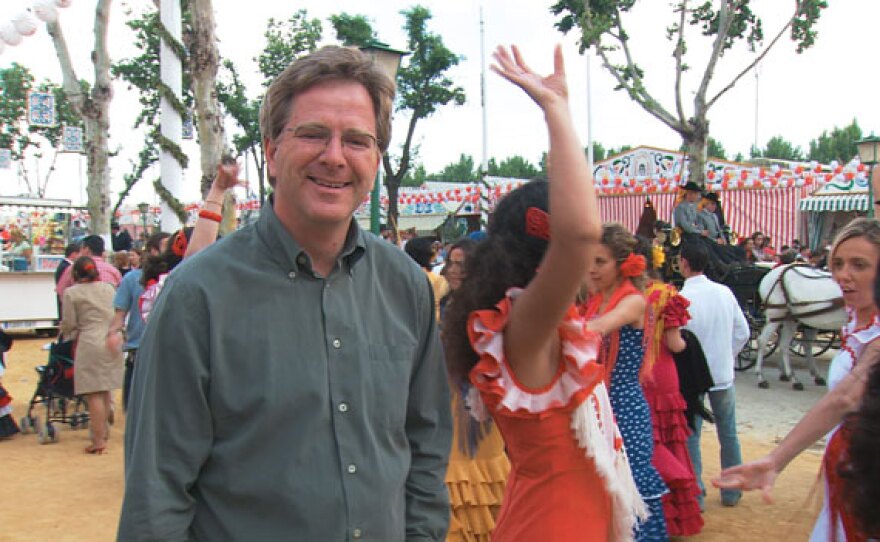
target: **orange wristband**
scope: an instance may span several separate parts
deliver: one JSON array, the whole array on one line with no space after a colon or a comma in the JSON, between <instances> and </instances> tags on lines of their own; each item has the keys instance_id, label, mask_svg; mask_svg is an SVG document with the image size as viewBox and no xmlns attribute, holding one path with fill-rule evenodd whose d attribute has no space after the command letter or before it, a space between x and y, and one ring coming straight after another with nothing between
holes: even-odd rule
<instances>
[{"instance_id":1,"label":"orange wristband","mask_svg":"<svg viewBox=\"0 0 880 542\"><path fill-rule=\"evenodd\" d=\"M222 215L218 213L206 210L201 210L199 213L199 218L203 218L219 223L222 221Z\"/></svg>"}]
</instances>

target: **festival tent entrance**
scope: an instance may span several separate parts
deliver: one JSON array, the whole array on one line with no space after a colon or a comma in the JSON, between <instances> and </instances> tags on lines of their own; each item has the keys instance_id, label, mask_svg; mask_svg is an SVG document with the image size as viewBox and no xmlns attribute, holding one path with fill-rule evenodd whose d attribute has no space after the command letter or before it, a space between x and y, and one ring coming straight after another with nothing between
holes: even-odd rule
<instances>
[{"instance_id":1,"label":"festival tent entrance","mask_svg":"<svg viewBox=\"0 0 880 542\"><path fill-rule=\"evenodd\" d=\"M808 223L806 241L813 252L818 249L829 245L840 228L859 216L866 216L871 204L869 196L868 182L864 166L855 160L843 167L832 164L835 173L832 178L821 186L812 194L800 202L800 209L806 216Z\"/></svg>"}]
</instances>

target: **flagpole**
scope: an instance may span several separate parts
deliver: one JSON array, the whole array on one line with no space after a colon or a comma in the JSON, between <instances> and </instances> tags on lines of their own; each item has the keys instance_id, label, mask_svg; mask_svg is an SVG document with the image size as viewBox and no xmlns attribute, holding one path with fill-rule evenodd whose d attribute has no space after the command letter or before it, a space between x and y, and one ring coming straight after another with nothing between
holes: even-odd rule
<instances>
[{"instance_id":1,"label":"flagpole","mask_svg":"<svg viewBox=\"0 0 880 542\"><path fill-rule=\"evenodd\" d=\"M591 55L588 48L586 56L586 102L587 124L586 122L587 134L586 140L587 148L587 157L588 169L592 178L594 166L594 157L592 133L592 118L591 95Z\"/></svg>"},{"instance_id":2,"label":"flagpole","mask_svg":"<svg viewBox=\"0 0 880 542\"><path fill-rule=\"evenodd\" d=\"M485 76L486 68L485 34L482 2L479 7L480 44L481 70L480 74L481 88L482 124L482 156L480 172L480 194L479 198L480 220L480 225L481 229L485 230L488 224L489 210L489 199L490 191L487 177L488 175L488 133L486 80Z\"/></svg>"}]
</instances>

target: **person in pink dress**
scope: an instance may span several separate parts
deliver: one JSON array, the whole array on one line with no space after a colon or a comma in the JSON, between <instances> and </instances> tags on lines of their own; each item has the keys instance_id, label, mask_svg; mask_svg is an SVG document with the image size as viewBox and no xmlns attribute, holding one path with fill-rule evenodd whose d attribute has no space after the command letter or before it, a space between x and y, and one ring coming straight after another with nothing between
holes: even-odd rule
<instances>
[{"instance_id":1,"label":"person in pink dress","mask_svg":"<svg viewBox=\"0 0 880 542\"><path fill-rule=\"evenodd\" d=\"M495 542L543 540L562 542L589 540L632 540L634 525L648 514L634 482L604 384L604 370L596 361L601 337L588 331L574 304L586 266L601 234L601 219L592 179L570 115L563 60L560 47L555 49L553 73L542 78L527 66L517 48L495 50L493 70L525 91L543 111L549 132L549 182L533 181L512 192L498 203L489 225L487 237L468 263L468 276L453 294L445 313L443 338L453 386L468 381L474 385L466 399L471 415L481 421L490 416L502 434L512 466L493 536Z\"/></svg>"},{"instance_id":2,"label":"person in pink dress","mask_svg":"<svg viewBox=\"0 0 880 542\"><path fill-rule=\"evenodd\" d=\"M687 404L680 391L678 372L672 353L684 351L686 344L679 330L690 318L687 308L689 304L688 300L681 296L673 285L664 283L653 270L654 266L649 264L648 281L645 291L648 307L654 321L651 336L646 338L646 349L650 351L648 357L654 363L645 369L641 382L645 397L650 407L653 427L654 445L653 464L670 491L661 497L669 536L688 536L698 534L704 525L697 496L701 494L686 444L690 433L686 417ZM648 243L643 243L636 249L652 264L652 252Z\"/></svg>"}]
</instances>

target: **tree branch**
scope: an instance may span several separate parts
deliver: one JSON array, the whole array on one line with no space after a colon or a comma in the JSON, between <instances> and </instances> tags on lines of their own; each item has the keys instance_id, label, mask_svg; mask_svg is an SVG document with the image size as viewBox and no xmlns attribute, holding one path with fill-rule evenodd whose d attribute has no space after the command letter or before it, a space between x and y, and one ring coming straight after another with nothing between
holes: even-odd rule
<instances>
[{"instance_id":1,"label":"tree branch","mask_svg":"<svg viewBox=\"0 0 880 542\"><path fill-rule=\"evenodd\" d=\"M632 85L627 82L610 63L606 53L600 49L601 43L597 43L597 49L607 68L611 70L620 85L625 88L632 98L646 110L674 130L679 131L679 127L684 125L684 116L677 120L656 100L647 92L640 77L628 45L625 31L619 10L615 10L614 18L616 26L621 31L617 39L621 45L625 58L627 67L632 79Z\"/></svg>"},{"instance_id":2,"label":"tree branch","mask_svg":"<svg viewBox=\"0 0 880 542\"><path fill-rule=\"evenodd\" d=\"M791 27L797 15L801 5L797 1L797 7L792 17L788 20L787 24L783 26L770 43L760 54L731 80L731 82L718 92L707 104L706 109L710 108L721 96L734 87L739 80L747 73L753 69L767 54Z\"/></svg>"},{"instance_id":3,"label":"tree branch","mask_svg":"<svg viewBox=\"0 0 880 542\"><path fill-rule=\"evenodd\" d=\"M80 116L84 116L85 96L80 86L74 69L60 24L57 21L52 23L47 23L47 30L53 41L62 72L63 83L62 83L65 93L70 101L73 108Z\"/></svg>"},{"instance_id":4,"label":"tree branch","mask_svg":"<svg viewBox=\"0 0 880 542\"><path fill-rule=\"evenodd\" d=\"M730 10L730 4L729 0L720 1L719 18L719 24L709 60L705 69L702 80L695 97L696 107L695 115L699 115L701 110L705 110L709 108L705 105L705 98L709 84L714 74L715 68L720 57L724 49L725 42L734 18Z\"/></svg>"},{"instance_id":5,"label":"tree branch","mask_svg":"<svg viewBox=\"0 0 880 542\"><path fill-rule=\"evenodd\" d=\"M680 13L678 36L675 51L676 70L675 89L676 108L680 119L686 118L684 113L681 94L682 72L682 59L684 52L684 30L686 22L687 4L687 0L682 0L679 5Z\"/></svg>"},{"instance_id":6,"label":"tree branch","mask_svg":"<svg viewBox=\"0 0 880 542\"><path fill-rule=\"evenodd\" d=\"M684 120L678 121L646 92L639 93L623 78L618 69L611 64L607 54L601 46L601 42L597 42L596 47L597 53L602 60L604 66L615 79L622 89L627 91L631 98L650 114L668 126L675 131L681 133ZM643 95L647 96L647 100Z\"/></svg>"}]
</instances>

